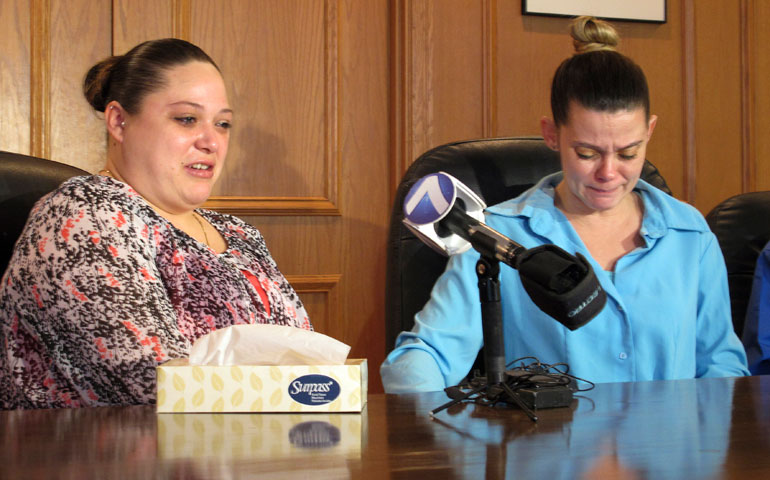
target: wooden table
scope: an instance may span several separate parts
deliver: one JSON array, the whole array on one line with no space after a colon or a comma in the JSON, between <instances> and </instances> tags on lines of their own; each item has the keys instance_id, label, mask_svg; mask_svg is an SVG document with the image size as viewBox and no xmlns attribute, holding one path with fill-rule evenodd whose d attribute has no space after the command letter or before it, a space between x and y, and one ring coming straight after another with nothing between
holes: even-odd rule
<instances>
[{"instance_id":1,"label":"wooden table","mask_svg":"<svg viewBox=\"0 0 770 480\"><path fill-rule=\"evenodd\" d=\"M458 405L431 418L427 412L447 401L443 393L410 395L371 395L362 414L156 414L152 406L0 412L0 479L23 478L181 478L328 478L533 478L538 479L617 478L770 478L770 377L735 378L603 384L577 398L570 407L538 411L539 421L534 424L521 410L468 404Z\"/></svg>"}]
</instances>

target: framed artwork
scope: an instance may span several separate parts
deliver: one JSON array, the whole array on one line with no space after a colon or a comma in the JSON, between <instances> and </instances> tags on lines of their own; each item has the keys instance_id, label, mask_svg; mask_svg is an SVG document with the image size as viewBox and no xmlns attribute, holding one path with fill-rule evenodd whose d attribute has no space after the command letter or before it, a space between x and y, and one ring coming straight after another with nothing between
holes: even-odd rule
<instances>
[{"instance_id":1,"label":"framed artwork","mask_svg":"<svg viewBox=\"0 0 770 480\"><path fill-rule=\"evenodd\" d=\"M522 14L527 15L561 16L568 17L588 15L611 20L620 20L659 23L666 23L666 0L526 0L522 0Z\"/></svg>"}]
</instances>

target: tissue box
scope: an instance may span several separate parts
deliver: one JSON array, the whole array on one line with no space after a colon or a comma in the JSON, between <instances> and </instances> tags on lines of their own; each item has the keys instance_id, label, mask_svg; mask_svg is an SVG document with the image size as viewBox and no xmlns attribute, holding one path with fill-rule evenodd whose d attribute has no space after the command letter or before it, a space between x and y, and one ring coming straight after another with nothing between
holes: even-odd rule
<instances>
[{"instance_id":1,"label":"tissue box","mask_svg":"<svg viewBox=\"0 0 770 480\"><path fill-rule=\"evenodd\" d=\"M367 437L367 413L264 414L260 415L231 413L225 414L208 413L192 415L159 414L157 424L158 456L164 460L193 460L205 463L211 460L220 463L227 460L275 460L281 458L297 458L301 456L316 456L328 462L332 459L339 459L343 472L347 472L347 460L361 456L362 439ZM312 461L299 463L309 463L308 468L312 469Z\"/></svg>"},{"instance_id":2,"label":"tissue box","mask_svg":"<svg viewBox=\"0 0 770 480\"><path fill-rule=\"evenodd\" d=\"M348 359L344 365L246 366L225 366L189 365L188 359L174 359L157 366L157 412L202 412L360 412L367 401L368 373L366 359Z\"/></svg>"}]
</instances>

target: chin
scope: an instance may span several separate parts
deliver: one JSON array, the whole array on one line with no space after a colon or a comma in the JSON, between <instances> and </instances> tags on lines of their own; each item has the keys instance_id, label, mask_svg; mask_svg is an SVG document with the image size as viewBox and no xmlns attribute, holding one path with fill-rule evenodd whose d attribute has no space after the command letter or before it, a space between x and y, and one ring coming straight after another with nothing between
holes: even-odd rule
<instances>
[{"instance_id":1,"label":"chin","mask_svg":"<svg viewBox=\"0 0 770 480\"><path fill-rule=\"evenodd\" d=\"M188 203L192 204L199 205L207 201L211 195L212 191L209 187L205 189L192 189L192 191L187 192L185 199Z\"/></svg>"},{"instance_id":2,"label":"chin","mask_svg":"<svg viewBox=\"0 0 770 480\"><path fill-rule=\"evenodd\" d=\"M606 211L611 210L616 207L620 202L615 200L603 201L584 201L584 203L590 210L597 211Z\"/></svg>"}]
</instances>

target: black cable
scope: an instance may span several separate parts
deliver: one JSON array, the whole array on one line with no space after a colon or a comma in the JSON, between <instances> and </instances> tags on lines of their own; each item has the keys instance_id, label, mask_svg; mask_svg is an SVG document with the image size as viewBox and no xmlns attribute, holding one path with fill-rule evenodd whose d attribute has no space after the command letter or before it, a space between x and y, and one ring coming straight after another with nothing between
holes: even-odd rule
<instances>
[{"instance_id":1,"label":"black cable","mask_svg":"<svg viewBox=\"0 0 770 480\"><path fill-rule=\"evenodd\" d=\"M508 378L508 382L513 382L516 388L537 388L549 386L564 385L569 386L574 379L575 382L573 390L577 392L582 392L591 390L596 387L594 383L585 379L569 374L569 365L565 363L547 364L543 363L534 356L525 356L514 360L506 365L506 373ZM586 388L580 388L578 382L581 382L589 386ZM528 364L524 364L524 360L532 359L534 361ZM520 361L521 365L515 366Z\"/></svg>"}]
</instances>

